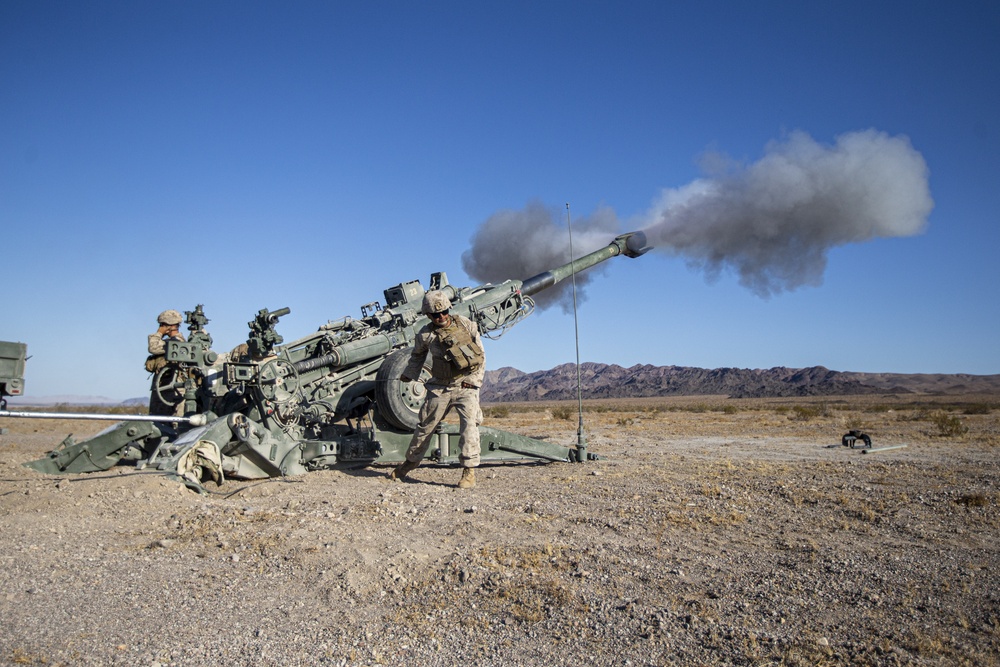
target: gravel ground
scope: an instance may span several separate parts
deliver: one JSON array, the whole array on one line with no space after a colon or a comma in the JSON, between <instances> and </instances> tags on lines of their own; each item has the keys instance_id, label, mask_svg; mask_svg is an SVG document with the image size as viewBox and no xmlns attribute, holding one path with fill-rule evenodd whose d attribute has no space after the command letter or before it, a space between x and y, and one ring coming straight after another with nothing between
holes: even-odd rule
<instances>
[{"instance_id":1,"label":"gravel ground","mask_svg":"<svg viewBox=\"0 0 1000 667\"><path fill-rule=\"evenodd\" d=\"M389 482L384 467L344 469L264 482L229 482L203 497L162 476L122 467L104 473L55 477L35 473L19 465L51 450L68 431L79 437L102 428L93 422L0 420L9 430L0 440L0 665L454 665L1000 665L999 411L954 412L967 433L943 436L933 418L946 408L894 409L824 403L813 407L687 399L624 403L587 413L590 448L605 459L587 464L512 464L481 467L475 490L458 490L458 469L421 466L406 483ZM575 440L576 420L553 418L558 410L536 407L493 412L486 424L567 444ZM839 445L842 433L859 426L871 435L876 447L904 444L908 447L866 454Z\"/></svg>"}]
</instances>

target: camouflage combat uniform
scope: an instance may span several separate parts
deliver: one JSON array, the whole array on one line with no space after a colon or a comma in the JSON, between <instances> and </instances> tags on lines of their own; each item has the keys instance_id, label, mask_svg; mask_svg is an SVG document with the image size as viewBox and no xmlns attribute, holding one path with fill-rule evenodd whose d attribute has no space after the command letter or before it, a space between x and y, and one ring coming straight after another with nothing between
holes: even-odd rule
<instances>
[{"instance_id":1,"label":"camouflage combat uniform","mask_svg":"<svg viewBox=\"0 0 1000 667\"><path fill-rule=\"evenodd\" d=\"M183 416L183 401L176 406L169 406L159 399L156 390L156 373L166 365L166 338L157 333L148 335L148 349L149 355L146 361L146 370L154 374L151 384L151 391L148 411L150 415L169 416ZM183 335L179 333L173 338L181 341L185 340Z\"/></svg>"},{"instance_id":2,"label":"camouflage combat uniform","mask_svg":"<svg viewBox=\"0 0 1000 667\"><path fill-rule=\"evenodd\" d=\"M427 391L427 396L419 412L419 420L406 455L407 462L417 463L422 460L429 446L434 431L450 408L454 407L460 422L461 465L467 468L477 467L480 462L480 438L478 426L483 421L479 401L479 392L485 373L485 359L477 366L463 373L455 371L445 356L445 347L441 340L457 333L462 340L470 338L482 355L482 344L477 325L465 317L453 314L449 325L441 328L433 323L424 326L416 336L415 345L409 363L401 375L418 380L427 355L431 355L431 378L424 383ZM464 331L459 331L456 327L462 327Z\"/></svg>"},{"instance_id":3,"label":"camouflage combat uniform","mask_svg":"<svg viewBox=\"0 0 1000 667\"><path fill-rule=\"evenodd\" d=\"M166 351L166 344L167 338L155 333L148 335L148 351L150 355L158 357L165 357ZM185 340L183 335L178 333L173 339L184 341ZM165 358L163 362L165 365Z\"/></svg>"}]
</instances>

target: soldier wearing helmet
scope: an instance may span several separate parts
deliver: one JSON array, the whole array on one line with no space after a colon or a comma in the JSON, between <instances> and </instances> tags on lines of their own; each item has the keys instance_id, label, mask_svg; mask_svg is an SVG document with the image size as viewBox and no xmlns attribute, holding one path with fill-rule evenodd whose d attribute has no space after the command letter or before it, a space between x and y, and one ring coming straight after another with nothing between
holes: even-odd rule
<instances>
[{"instance_id":1,"label":"soldier wearing helmet","mask_svg":"<svg viewBox=\"0 0 1000 667\"><path fill-rule=\"evenodd\" d=\"M148 349L149 355L146 360L145 367L148 372L155 374L166 365L166 340L173 339L184 341L184 336L178 331L183 318L179 312L171 309L161 312L156 319L159 325L158 330L148 336ZM149 414L154 415L174 415L176 411L175 407L164 404L159 398L153 385L151 392ZM179 409L184 404L180 404Z\"/></svg>"},{"instance_id":2,"label":"soldier wearing helmet","mask_svg":"<svg viewBox=\"0 0 1000 667\"><path fill-rule=\"evenodd\" d=\"M480 440L478 427L482 420L479 402L479 391L485 372L485 358L478 327L474 322L460 315L450 313L451 301L443 291L433 290L425 293L421 312L431 320L417 334L409 363L403 371L400 378L405 383L419 377L428 354L431 358L431 378L424 383L428 393L419 413L419 422L415 430L404 462L388 474L390 479L401 480L420 463L429 447L433 433L449 409L454 408L460 423L461 462L463 473L458 487L471 489L475 484L475 468L480 464Z\"/></svg>"}]
</instances>

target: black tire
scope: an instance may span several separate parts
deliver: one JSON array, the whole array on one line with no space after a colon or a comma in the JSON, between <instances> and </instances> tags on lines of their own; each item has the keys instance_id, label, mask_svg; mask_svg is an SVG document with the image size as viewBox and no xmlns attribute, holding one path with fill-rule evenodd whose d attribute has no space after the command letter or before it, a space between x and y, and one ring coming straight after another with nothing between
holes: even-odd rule
<instances>
[{"instance_id":1,"label":"black tire","mask_svg":"<svg viewBox=\"0 0 1000 667\"><path fill-rule=\"evenodd\" d=\"M413 347L408 347L397 351L389 355L382 364L376 374L375 396L376 408L384 419L392 425L405 431L414 431L419 421L419 410L427 394L423 383L431 377L429 364L425 361L419 377L410 382L403 382L398 379L409 362Z\"/></svg>"}]
</instances>

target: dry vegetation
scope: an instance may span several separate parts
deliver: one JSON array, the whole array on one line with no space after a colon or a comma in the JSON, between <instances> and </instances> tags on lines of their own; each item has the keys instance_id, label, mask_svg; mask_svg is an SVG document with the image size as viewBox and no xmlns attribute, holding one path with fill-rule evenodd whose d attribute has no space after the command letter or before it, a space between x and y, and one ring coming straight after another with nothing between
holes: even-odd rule
<instances>
[{"instance_id":1,"label":"dry vegetation","mask_svg":"<svg viewBox=\"0 0 1000 667\"><path fill-rule=\"evenodd\" d=\"M211 496L198 496L168 479L127 469L61 478L35 474L19 464L43 454L72 430L78 438L103 426L94 422L0 420L10 431L0 438L0 665L328 664L647 665L996 665L1000 651L999 497L1000 401L995 397L881 397L733 400L710 396L586 403L585 422L591 451L605 458L588 464L484 466L476 490L458 491L456 469L418 468L411 483L389 483L381 467L329 471L269 482L228 482ZM576 441L575 403L487 405L487 425L568 444ZM839 445L850 428L866 431L876 447L907 446L868 454Z\"/></svg>"}]
</instances>

